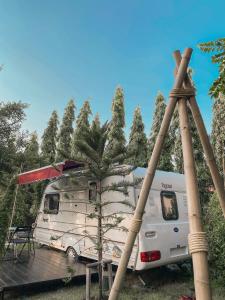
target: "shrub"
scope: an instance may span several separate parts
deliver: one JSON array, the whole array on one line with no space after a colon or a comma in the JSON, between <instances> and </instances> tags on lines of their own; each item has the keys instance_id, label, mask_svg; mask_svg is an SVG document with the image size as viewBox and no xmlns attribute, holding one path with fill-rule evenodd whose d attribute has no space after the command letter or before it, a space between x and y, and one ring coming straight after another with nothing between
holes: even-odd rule
<instances>
[{"instance_id":1,"label":"shrub","mask_svg":"<svg viewBox=\"0 0 225 300\"><path fill-rule=\"evenodd\" d=\"M209 246L209 256L211 273L216 280L224 282L225 278L225 220L222 213L217 195L215 192L211 197L209 203L207 210L205 223L206 225L206 229Z\"/></svg>"}]
</instances>

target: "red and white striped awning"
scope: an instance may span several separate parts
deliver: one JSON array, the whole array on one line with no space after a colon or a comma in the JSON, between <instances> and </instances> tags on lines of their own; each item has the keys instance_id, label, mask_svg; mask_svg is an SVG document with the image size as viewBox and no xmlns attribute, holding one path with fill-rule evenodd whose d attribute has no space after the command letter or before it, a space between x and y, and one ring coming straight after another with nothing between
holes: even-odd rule
<instances>
[{"instance_id":1,"label":"red and white striped awning","mask_svg":"<svg viewBox=\"0 0 225 300\"><path fill-rule=\"evenodd\" d=\"M64 171L71 169L79 168L84 166L84 164L80 162L72 161L64 161L66 162L57 163L55 166L51 165L37 169L22 173L18 175L18 184L21 185L30 184L36 182L43 181L43 180L56 178L62 176Z\"/></svg>"}]
</instances>

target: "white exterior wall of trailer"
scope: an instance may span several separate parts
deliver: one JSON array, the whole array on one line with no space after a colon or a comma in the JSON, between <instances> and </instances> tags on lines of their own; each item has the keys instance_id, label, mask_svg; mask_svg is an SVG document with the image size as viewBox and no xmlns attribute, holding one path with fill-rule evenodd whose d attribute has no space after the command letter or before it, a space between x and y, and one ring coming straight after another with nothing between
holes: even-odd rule
<instances>
[{"instance_id":1,"label":"white exterior wall of trailer","mask_svg":"<svg viewBox=\"0 0 225 300\"><path fill-rule=\"evenodd\" d=\"M185 190L184 175L166 172L157 171L148 200L142 226L133 250L129 264L129 268L133 268L139 270L158 266L186 259L188 257L187 242L188 228L187 205ZM97 254L90 236L96 235L96 220L86 217L96 209L89 203L89 188L88 181L84 179L80 181L79 186L67 184L70 180L68 175L49 184L46 189L42 199L39 213L36 222L35 237L38 242L66 251L69 247L73 247L79 255L95 259L97 258ZM112 204L105 206L103 213L108 214L115 212L119 213L125 218L120 225L129 228L132 212L131 208L122 204L118 204L117 201L128 200L134 206L139 196L140 188L140 184L137 188L130 187L128 196L118 192L106 192L103 197L103 201L112 201ZM104 258L112 258L114 263L118 264L119 259L125 243L127 233L117 229L110 229L105 236L106 240L104 247ZM123 180L133 182L135 177L144 177L145 173L145 168L139 168L124 178L117 176L110 177L105 180L104 185Z\"/></svg>"},{"instance_id":2,"label":"white exterior wall of trailer","mask_svg":"<svg viewBox=\"0 0 225 300\"><path fill-rule=\"evenodd\" d=\"M187 201L185 187L185 180L184 175L170 172L157 171L155 175L154 179L145 210L143 221L139 235L139 254L137 259L136 270L146 269L181 261L189 258L188 249L188 241L187 239L189 231ZM145 169L139 168L134 171L134 177L143 177L145 173ZM138 198L141 186L140 188L136 188L136 197Z\"/></svg>"}]
</instances>

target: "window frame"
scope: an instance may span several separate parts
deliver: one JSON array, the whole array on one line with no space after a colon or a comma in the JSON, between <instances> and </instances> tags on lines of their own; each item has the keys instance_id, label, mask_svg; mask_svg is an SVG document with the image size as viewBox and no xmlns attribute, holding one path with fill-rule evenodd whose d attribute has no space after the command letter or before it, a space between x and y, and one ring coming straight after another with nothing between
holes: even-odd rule
<instances>
[{"instance_id":1,"label":"window frame","mask_svg":"<svg viewBox=\"0 0 225 300\"><path fill-rule=\"evenodd\" d=\"M60 194L61 193L47 193L49 194L45 194L44 203L44 208L43 210L44 214L52 214L57 215L59 211ZM58 196L57 203L57 208L53 210L50 210L49 208L49 204L50 200L51 199L47 198L47 196ZM46 201L48 204L48 208L45 207ZM54 199L53 201L55 201Z\"/></svg>"},{"instance_id":2,"label":"window frame","mask_svg":"<svg viewBox=\"0 0 225 300\"><path fill-rule=\"evenodd\" d=\"M164 220L167 221L177 221L179 218L179 212L177 198L176 193L174 191L162 190L160 193L161 202L162 214ZM165 194L165 197L167 192L167 195L174 196L171 198L175 200L176 217L177 218L166 217L165 208L163 197Z\"/></svg>"}]
</instances>

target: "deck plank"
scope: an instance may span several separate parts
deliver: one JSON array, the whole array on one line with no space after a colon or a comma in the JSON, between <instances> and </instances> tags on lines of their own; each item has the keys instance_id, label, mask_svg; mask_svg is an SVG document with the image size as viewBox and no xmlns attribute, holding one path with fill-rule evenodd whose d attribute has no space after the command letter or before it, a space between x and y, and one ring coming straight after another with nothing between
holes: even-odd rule
<instances>
[{"instance_id":1,"label":"deck plank","mask_svg":"<svg viewBox=\"0 0 225 300\"><path fill-rule=\"evenodd\" d=\"M65 256L63 252L45 248L41 248L36 250L35 256L30 255L29 257L25 255L21 256L21 261L13 262L15 261L2 261L0 268L0 288L3 288L7 290L26 285L31 285L37 283L46 282L55 280L59 280L69 276L74 277L85 276L86 272L85 264L80 262L76 263L71 259ZM74 271L73 275L68 272L68 267L72 268Z\"/></svg>"}]
</instances>

